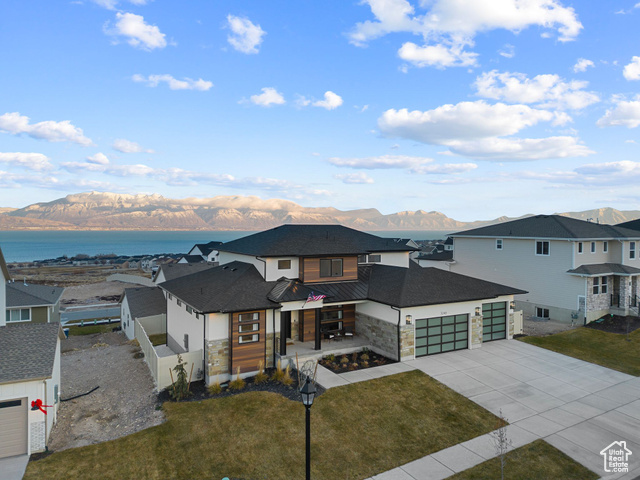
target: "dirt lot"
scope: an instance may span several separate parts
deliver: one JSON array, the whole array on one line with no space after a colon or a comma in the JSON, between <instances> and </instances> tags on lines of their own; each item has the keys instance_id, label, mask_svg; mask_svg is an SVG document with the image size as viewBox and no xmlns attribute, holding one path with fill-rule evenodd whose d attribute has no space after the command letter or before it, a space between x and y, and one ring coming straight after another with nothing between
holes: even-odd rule
<instances>
[{"instance_id":1,"label":"dirt lot","mask_svg":"<svg viewBox=\"0 0 640 480\"><path fill-rule=\"evenodd\" d=\"M142 358L133 358L140 348L127 343L123 333L104 333L73 337L62 341L62 349L68 351L61 356L62 379L61 396L63 400L89 391L99 385L93 393L73 400L61 402L56 425L52 431L48 449L55 451L112 440L164 422L163 412L157 409L158 403L149 369Z\"/></svg>"},{"instance_id":2,"label":"dirt lot","mask_svg":"<svg viewBox=\"0 0 640 480\"><path fill-rule=\"evenodd\" d=\"M532 320L524 319L523 334L530 336L542 336L549 335L576 328L581 324L577 324L573 325L561 322L557 322L550 320L545 321L539 320Z\"/></svg>"}]
</instances>

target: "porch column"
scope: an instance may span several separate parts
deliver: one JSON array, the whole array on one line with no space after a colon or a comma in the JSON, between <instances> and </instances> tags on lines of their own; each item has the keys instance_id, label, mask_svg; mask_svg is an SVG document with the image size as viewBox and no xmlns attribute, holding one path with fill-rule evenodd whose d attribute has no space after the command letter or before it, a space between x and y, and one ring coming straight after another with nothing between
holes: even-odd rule
<instances>
[{"instance_id":1,"label":"porch column","mask_svg":"<svg viewBox=\"0 0 640 480\"><path fill-rule=\"evenodd\" d=\"M318 308L316 309L315 310L315 350L321 350L321 316L320 311L322 310Z\"/></svg>"},{"instance_id":2,"label":"porch column","mask_svg":"<svg viewBox=\"0 0 640 480\"><path fill-rule=\"evenodd\" d=\"M288 321L290 321L291 315L291 311L281 312L280 317L280 355L286 355L286 345L287 341L286 334L286 326Z\"/></svg>"}]
</instances>

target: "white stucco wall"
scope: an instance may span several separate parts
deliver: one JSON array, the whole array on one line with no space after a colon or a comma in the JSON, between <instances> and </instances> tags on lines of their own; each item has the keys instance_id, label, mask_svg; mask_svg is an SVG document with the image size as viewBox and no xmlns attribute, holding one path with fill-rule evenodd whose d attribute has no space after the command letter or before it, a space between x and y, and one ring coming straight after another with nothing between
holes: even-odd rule
<instances>
[{"instance_id":1,"label":"white stucco wall","mask_svg":"<svg viewBox=\"0 0 640 480\"><path fill-rule=\"evenodd\" d=\"M197 319L195 313L188 313L184 301L179 307L178 300L175 296L171 295L171 298L167 297L167 334L176 341L179 346L187 351L203 350L204 337L204 319L202 315ZM189 337L189 346L188 350L184 347L184 336L186 333Z\"/></svg>"},{"instance_id":2,"label":"white stucco wall","mask_svg":"<svg viewBox=\"0 0 640 480\"><path fill-rule=\"evenodd\" d=\"M282 277L293 279L299 278L299 259L296 257L276 257L272 258L266 258L266 281L275 281ZM291 269L278 269L278 260L291 260Z\"/></svg>"},{"instance_id":3,"label":"white stucco wall","mask_svg":"<svg viewBox=\"0 0 640 480\"><path fill-rule=\"evenodd\" d=\"M386 321L395 325L398 325L398 310L394 309L387 305L371 301L367 301L356 305L356 313L360 313ZM404 325L404 320L402 320L400 325Z\"/></svg>"},{"instance_id":4,"label":"white stucco wall","mask_svg":"<svg viewBox=\"0 0 640 480\"><path fill-rule=\"evenodd\" d=\"M449 271L451 270L450 266L450 262L444 261L439 261L419 259L414 259L415 262L420 266L424 268L431 267L437 268L445 271Z\"/></svg>"},{"instance_id":5,"label":"white stucco wall","mask_svg":"<svg viewBox=\"0 0 640 480\"><path fill-rule=\"evenodd\" d=\"M215 340L225 339L229 337L229 314L225 313L213 313L211 314L207 314L207 337L208 341Z\"/></svg>"},{"instance_id":6,"label":"white stucco wall","mask_svg":"<svg viewBox=\"0 0 640 480\"><path fill-rule=\"evenodd\" d=\"M383 252L379 253L371 253L381 255L381 260L380 264L392 266L396 266L405 268L409 267L410 258L409 256L409 252Z\"/></svg>"},{"instance_id":7,"label":"white stucco wall","mask_svg":"<svg viewBox=\"0 0 640 480\"><path fill-rule=\"evenodd\" d=\"M238 254L220 251L219 254L219 264L224 265L234 261L238 261L246 263L253 264L256 268L260 274L264 276L266 259L259 259L254 256Z\"/></svg>"}]
</instances>

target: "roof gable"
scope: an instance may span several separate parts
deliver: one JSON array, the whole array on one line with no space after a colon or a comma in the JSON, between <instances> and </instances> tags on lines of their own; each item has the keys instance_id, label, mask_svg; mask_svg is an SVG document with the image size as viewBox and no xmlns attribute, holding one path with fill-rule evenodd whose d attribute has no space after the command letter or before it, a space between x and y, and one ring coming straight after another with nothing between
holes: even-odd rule
<instances>
[{"instance_id":1,"label":"roof gable","mask_svg":"<svg viewBox=\"0 0 640 480\"><path fill-rule=\"evenodd\" d=\"M33 306L54 305L60 300L65 288L44 285L17 283L13 282L6 284L6 297L7 307L24 307Z\"/></svg>"},{"instance_id":2,"label":"roof gable","mask_svg":"<svg viewBox=\"0 0 640 480\"><path fill-rule=\"evenodd\" d=\"M156 315L166 314L166 300L161 288L157 287L138 287L136 288L126 288L123 295L123 299L127 298L130 312L133 318L141 318Z\"/></svg>"}]
</instances>

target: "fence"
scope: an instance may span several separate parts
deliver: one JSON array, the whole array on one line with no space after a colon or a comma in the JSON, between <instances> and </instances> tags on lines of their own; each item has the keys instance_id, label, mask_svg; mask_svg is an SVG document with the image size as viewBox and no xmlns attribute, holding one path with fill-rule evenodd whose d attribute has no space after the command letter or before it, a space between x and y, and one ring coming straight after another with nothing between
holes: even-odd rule
<instances>
[{"instance_id":1,"label":"fence","mask_svg":"<svg viewBox=\"0 0 640 480\"><path fill-rule=\"evenodd\" d=\"M521 311L516 311L513 313L514 325L514 335L521 334L523 333L523 312Z\"/></svg>"},{"instance_id":2,"label":"fence","mask_svg":"<svg viewBox=\"0 0 640 480\"><path fill-rule=\"evenodd\" d=\"M178 364L178 356L177 354L160 357L151 342L144 328L139 322L135 322L135 338L137 339L144 354L145 361L149 367L157 389L161 391L172 384L170 371ZM183 362L187 362L186 368L190 372L193 363L193 376L191 380L195 381L202 378L202 350L192 351L181 354Z\"/></svg>"}]
</instances>

